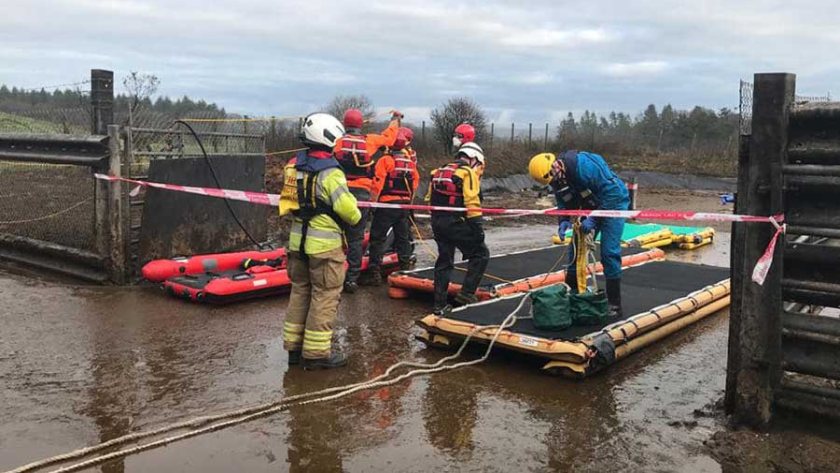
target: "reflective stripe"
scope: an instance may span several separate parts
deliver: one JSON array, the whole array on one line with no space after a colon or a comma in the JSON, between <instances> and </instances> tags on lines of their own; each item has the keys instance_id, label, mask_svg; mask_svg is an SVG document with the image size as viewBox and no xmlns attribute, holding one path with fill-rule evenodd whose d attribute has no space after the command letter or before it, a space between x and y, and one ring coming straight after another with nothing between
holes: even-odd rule
<instances>
[{"instance_id":1,"label":"reflective stripe","mask_svg":"<svg viewBox=\"0 0 840 473\"><path fill-rule=\"evenodd\" d=\"M316 341L330 340L332 336L332 331L323 331L305 330L305 339Z\"/></svg>"},{"instance_id":2,"label":"reflective stripe","mask_svg":"<svg viewBox=\"0 0 840 473\"><path fill-rule=\"evenodd\" d=\"M366 145L366 142L364 138L362 138L352 135L345 135L342 139L342 145L344 146L345 143L354 143L359 144ZM342 150L344 150L343 147Z\"/></svg>"},{"instance_id":3,"label":"reflective stripe","mask_svg":"<svg viewBox=\"0 0 840 473\"><path fill-rule=\"evenodd\" d=\"M306 351L329 351L331 347L332 331L316 331L306 330L304 336L303 349Z\"/></svg>"},{"instance_id":4,"label":"reflective stripe","mask_svg":"<svg viewBox=\"0 0 840 473\"><path fill-rule=\"evenodd\" d=\"M297 324L288 322L284 322L284 341L292 343L299 343L303 339L303 335L305 326L302 324Z\"/></svg>"},{"instance_id":5,"label":"reflective stripe","mask_svg":"<svg viewBox=\"0 0 840 473\"><path fill-rule=\"evenodd\" d=\"M336 172L342 172L337 168L333 168L323 171L318 174L316 181L316 187L315 191L318 197L326 198L328 196L323 184L325 182Z\"/></svg>"},{"instance_id":6,"label":"reflective stripe","mask_svg":"<svg viewBox=\"0 0 840 473\"><path fill-rule=\"evenodd\" d=\"M330 202L333 203L337 202L343 195L351 193L345 187L341 186L339 186L330 194L329 199Z\"/></svg>"},{"instance_id":7,"label":"reflective stripe","mask_svg":"<svg viewBox=\"0 0 840 473\"><path fill-rule=\"evenodd\" d=\"M341 239L342 234L341 231L335 231L323 230L314 228L310 225L307 231L307 238L337 239ZM294 222L292 227L290 233L298 236L302 236L302 223Z\"/></svg>"}]
</instances>

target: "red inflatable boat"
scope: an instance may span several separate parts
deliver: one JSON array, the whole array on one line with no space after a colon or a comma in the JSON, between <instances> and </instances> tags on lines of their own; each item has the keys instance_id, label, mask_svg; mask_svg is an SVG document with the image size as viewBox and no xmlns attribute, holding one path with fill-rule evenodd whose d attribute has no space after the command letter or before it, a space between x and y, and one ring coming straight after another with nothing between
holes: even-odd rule
<instances>
[{"instance_id":1,"label":"red inflatable boat","mask_svg":"<svg viewBox=\"0 0 840 473\"><path fill-rule=\"evenodd\" d=\"M208 272L216 273L241 269L244 262L249 259L256 261L270 261L285 258L286 248L258 250L226 253L199 255L188 257L177 257L170 259L164 259L154 260L144 265L141 271L142 277L151 282L162 282L172 277L182 275L196 275ZM367 246L370 235L366 233L363 245Z\"/></svg>"},{"instance_id":2,"label":"red inflatable boat","mask_svg":"<svg viewBox=\"0 0 840 473\"><path fill-rule=\"evenodd\" d=\"M151 282L161 282L174 276L200 274L208 272L221 272L239 269L247 259L258 260L274 260L285 257L286 251L284 247L278 249L246 251L241 252L199 255L188 257L178 257L170 259L153 260L142 267L141 273L143 278Z\"/></svg>"},{"instance_id":3,"label":"red inflatable boat","mask_svg":"<svg viewBox=\"0 0 840 473\"><path fill-rule=\"evenodd\" d=\"M284 257L270 262L275 265L257 265L244 270L237 270L206 272L199 274L187 274L169 278L162 285L166 292L174 296L198 302L214 304L221 304L235 302L247 299L287 293L291 288L291 282L287 273ZM398 267L398 259L395 252L384 254L382 265L382 269L389 273ZM364 256L362 263L362 271L368 267L368 257Z\"/></svg>"}]
</instances>

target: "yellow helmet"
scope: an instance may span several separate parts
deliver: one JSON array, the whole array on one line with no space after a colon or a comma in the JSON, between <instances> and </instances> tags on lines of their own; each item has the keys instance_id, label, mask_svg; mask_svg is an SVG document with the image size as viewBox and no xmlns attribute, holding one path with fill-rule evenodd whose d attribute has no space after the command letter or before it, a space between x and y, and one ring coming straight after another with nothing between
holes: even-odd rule
<instances>
[{"instance_id":1,"label":"yellow helmet","mask_svg":"<svg viewBox=\"0 0 840 473\"><path fill-rule=\"evenodd\" d=\"M547 185L551 180L551 176L550 172L553 164L557 157L552 153L541 153L532 157L529 163L529 173L532 178L540 184Z\"/></svg>"}]
</instances>

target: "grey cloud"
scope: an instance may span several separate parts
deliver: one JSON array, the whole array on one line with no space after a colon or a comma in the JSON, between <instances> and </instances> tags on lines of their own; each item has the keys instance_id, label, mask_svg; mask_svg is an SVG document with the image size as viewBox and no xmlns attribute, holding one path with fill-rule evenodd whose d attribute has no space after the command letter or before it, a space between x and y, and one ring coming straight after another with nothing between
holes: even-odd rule
<instances>
[{"instance_id":1,"label":"grey cloud","mask_svg":"<svg viewBox=\"0 0 840 473\"><path fill-rule=\"evenodd\" d=\"M802 92L836 90L839 15L834 1L811 0L802 2L707 0L701 2L645 1L530 1L516 4L495 0L451 2L370 0L365 2L248 0L207 2L195 0L168 1L33 0L5 5L0 24L0 81L27 87L83 79L91 67L113 68L119 75L132 70L155 72L162 80L161 92L174 96L187 94L218 102L227 108L254 114L303 114L339 93L366 93L381 107L409 107L416 113L425 113L452 95L470 95L497 118L533 122L564 115L563 110L640 111L647 103L731 107L737 103L737 81L763 69L797 71Z\"/></svg>"}]
</instances>

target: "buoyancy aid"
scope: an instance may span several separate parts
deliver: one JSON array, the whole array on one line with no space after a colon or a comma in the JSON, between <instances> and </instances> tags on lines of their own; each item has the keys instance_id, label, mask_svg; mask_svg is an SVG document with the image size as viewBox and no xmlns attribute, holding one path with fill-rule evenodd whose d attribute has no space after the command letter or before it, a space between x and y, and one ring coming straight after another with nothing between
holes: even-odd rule
<instances>
[{"instance_id":1,"label":"buoyancy aid","mask_svg":"<svg viewBox=\"0 0 840 473\"><path fill-rule=\"evenodd\" d=\"M387 174L382 190L381 195L387 195L411 198L413 193L414 185L414 176L416 172L416 162L409 154L404 151L395 151L390 155L394 161L394 168Z\"/></svg>"}]
</instances>

